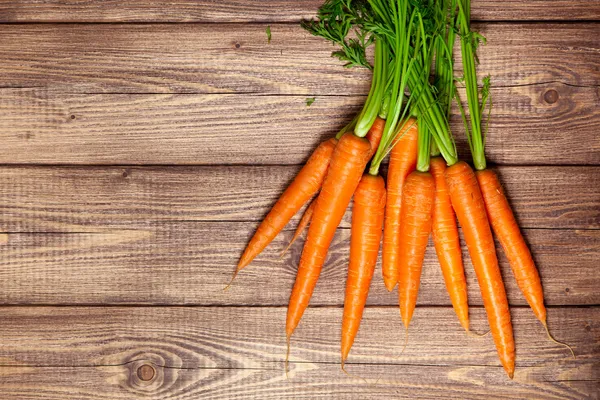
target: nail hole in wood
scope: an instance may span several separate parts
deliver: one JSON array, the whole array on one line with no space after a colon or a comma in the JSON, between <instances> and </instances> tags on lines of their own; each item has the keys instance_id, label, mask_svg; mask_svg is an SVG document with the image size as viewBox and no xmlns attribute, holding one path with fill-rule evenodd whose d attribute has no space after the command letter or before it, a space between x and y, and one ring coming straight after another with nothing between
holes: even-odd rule
<instances>
[{"instance_id":1,"label":"nail hole in wood","mask_svg":"<svg viewBox=\"0 0 600 400\"><path fill-rule=\"evenodd\" d=\"M553 89L549 89L544 95L544 100L549 104L553 104L557 102L558 101L559 95L557 91Z\"/></svg>"},{"instance_id":2,"label":"nail hole in wood","mask_svg":"<svg viewBox=\"0 0 600 400\"><path fill-rule=\"evenodd\" d=\"M76 117L75 115L71 115L70 117L73 121Z\"/></svg>"},{"instance_id":3,"label":"nail hole in wood","mask_svg":"<svg viewBox=\"0 0 600 400\"><path fill-rule=\"evenodd\" d=\"M236 43L235 46L235 47L239 49L241 47L240 43Z\"/></svg>"},{"instance_id":4,"label":"nail hole in wood","mask_svg":"<svg viewBox=\"0 0 600 400\"><path fill-rule=\"evenodd\" d=\"M569 293L570 291L569 287L568 289L567 287L565 290L566 293Z\"/></svg>"},{"instance_id":5,"label":"nail hole in wood","mask_svg":"<svg viewBox=\"0 0 600 400\"><path fill-rule=\"evenodd\" d=\"M140 380L145 381L149 381L153 379L155 375L155 371L153 367L151 365L145 364L141 366L137 369L137 374Z\"/></svg>"}]
</instances>

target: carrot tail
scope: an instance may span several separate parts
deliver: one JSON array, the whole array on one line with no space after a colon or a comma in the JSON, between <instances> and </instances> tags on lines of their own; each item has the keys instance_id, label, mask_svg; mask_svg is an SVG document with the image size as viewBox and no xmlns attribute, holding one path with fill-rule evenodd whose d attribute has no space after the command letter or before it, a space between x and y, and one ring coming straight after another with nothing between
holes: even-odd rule
<instances>
[{"instance_id":1,"label":"carrot tail","mask_svg":"<svg viewBox=\"0 0 600 400\"><path fill-rule=\"evenodd\" d=\"M519 287L537 318L544 324L546 320L547 313L544 304L543 290L539 274L529 249L521 233L511 208L496 174L491 170L476 171L476 174L485 203L489 220L496 235L503 248Z\"/></svg>"},{"instance_id":2,"label":"carrot tail","mask_svg":"<svg viewBox=\"0 0 600 400\"><path fill-rule=\"evenodd\" d=\"M284 192L259 226L256 232L250 241L240 259L233 277L234 278L240 270L246 267L275 237L304 204L314 195L318 192L325 177L337 140L331 139L320 144L293 181Z\"/></svg>"},{"instance_id":3,"label":"carrot tail","mask_svg":"<svg viewBox=\"0 0 600 400\"><path fill-rule=\"evenodd\" d=\"M435 194L435 181L431 174L427 172L413 171L407 178L403 191L402 200L402 210L400 226L400 249L398 289L401 316L405 327L408 327L416 305L423 261L432 224L432 216Z\"/></svg>"},{"instance_id":4,"label":"carrot tail","mask_svg":"<svg viewBox=\"0 0 600 400\"><path fill-rule=\"evenodd\" d=\"M308 304L314 290L327 254L330 243L360 180L369 158L369 154L371 150L369 142L365 138L360 138L351 133L346 133L340 140L334 151L326 178L321 191L318 197L300 261L296 279L291 295L289 303L286 324L286 332L289 337L297 326Z\"/></svg>"},{"instance_id":5,"label":"carrot tail","mask_svg":"<svg viewBox=\"0 0 600 400\"><path fill-rule=\"evenodd\" d=\"M382 257L382 270L384 283L389 292L393 289L398 281L398 272L400 237L400 231L402 196L402 192L405 180L409 173L415 169L417 158L418 136L417 124L415 118L410 118L404 124L407 128L399 133L395 144L391 151L387 177L387 196L384 229Z\"/></svg>"},{"instance_id":6,"label":"carrot tail","mask_svg":"<svg viewBox=\"0 0 600 400\"><path fill-rule=\"evenodd\" d=\"M475 174L469 165L461 161L447 168L445 175L452 204L464 233L465 239L480 288L491 331L502 364L510 379L514 376L515 358L515 350L513 332L507 297L496 255L494 242L488 220L484 202Z\"/></svg>"},{"instance_id":7,"label":"carrot tail","mask_svg":"<svg viewBox=\"0 0 600 400\"><path fill-rule=\"evenodd\" d=\"M546 331L549 340L559 345L566 347L571 353L573 358L575 359L576 357L572 347L565 343L557 340L550 334L546 321L543 321L543 325Z\"/></svg>"},{"instance_id":8,"label":"carrot tail","mask_svg":"<svg viewBox=\"0 0 600 400\"><path fill-rule=\"evenodd\" d=\"M463 328L469 333L469 322L467 288L456 218L451 202L444 176L446 165L445 161L438 156L430 160L430 170L435 179L436 190L433 214L432 236L447 290L454 309Z\"/></svg>"},{"instance_id":9,"label":"carrot tail","mask_svg":"<svg viewBox=\"0 0 600 400\"><path fill-rule=\"evenodd\" d=\"M300 236L305 229L309 224L312 218L313 213L316 205L316 197L309 205L304 212L291 240L286 248L282 252L280 258L282 258L292 245Z\"/></svg>"},{"instance_id":10,"label":"carrot tail","mask_svg":"<svg viewBox=\"0 0 600 400\"><path fill-rule=\"evenodd\" d=\"M370 285L376 264L381 240L386 197L385 183L382 177L364 174L354 194L354 204L352 217L350 255L342 324L341 355L342 366L344 365L358 331L367 299Z\"/></svg>"}]
</instances>

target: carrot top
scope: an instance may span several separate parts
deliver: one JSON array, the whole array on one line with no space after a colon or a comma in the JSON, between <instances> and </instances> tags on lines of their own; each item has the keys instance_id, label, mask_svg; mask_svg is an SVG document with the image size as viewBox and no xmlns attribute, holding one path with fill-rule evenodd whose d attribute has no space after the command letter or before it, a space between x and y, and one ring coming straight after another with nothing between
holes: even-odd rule
<instances>
[{"instance_id":1,"label":"carrot top","mask_svg":"<svg viewBox=\"0 0 600 400\"><path fill-rule=\"evenodd\" d=\"M465 127L468 142L473 159L474 166L478 170L482 170L486 168L486 161L484 151L486 134L489 123L492 104L490 94L490 77L486 76L483 80L481 89L478 88L476 69L477 60L476 51L480 43L485 43L485 38L476 32L472 31L470 27L470 0L458 0L458 4L457 25L459 29L464 76L464 83L467 95L467 101L469 112L469 117L468 119L458 95L456 97ZM485 111L488 107L488 115L486 123L486 128L482 132L482 116Z\"/></svg>"}]
</instances>

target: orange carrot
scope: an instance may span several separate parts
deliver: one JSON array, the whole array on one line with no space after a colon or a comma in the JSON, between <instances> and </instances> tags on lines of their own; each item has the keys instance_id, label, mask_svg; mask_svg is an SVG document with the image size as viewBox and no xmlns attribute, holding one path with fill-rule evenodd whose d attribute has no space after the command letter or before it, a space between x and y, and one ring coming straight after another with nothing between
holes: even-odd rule
<instances>
[{"instance_id":1,"label":"orange carrot","mask_svg":"<svg viewBox=\"0 0 600 400\"><path fill-rule=\"evenodd\" d=\"M529 249L521 233L497 176L493 171L487 169L475 172L484 200L488 217L493 229L503 248L516 279L518 285L537 318L546 326L546 312L541 281Z\"/></svg>"},{"instance_id":2,"label":"orange carrot","mask_svg":"<svg viewBox=\"0 0 600 400\"><path fill-rule=\"evenodd\" d=\"M441 157L435 157L430 160L430 170L435 179L436 191L433 215L432 235L434 244L451 302L461 324L465 330L469 332L469 321L467 291L467 287L455 213L452 207L445 179L446 162Z\"/></svg>"},{"instance_id":3,"label":"orange carrot","mask_svg":"<svg viewBox=\"0 0 600 400\"><path fill-rule=\"evenodd\" d=\"M432 217L435 195L435 182L433 177L429 172L412 171L406 179L402 194L402 205L400 225L400 238L398 272L398 286L400 310L403 323L407 329L411 319L416 305L423 261L432 224Z\"/></svg>"},{"instance_id":4,"label":"orange carrot","mask_svg":"<svg viewBox=\"0 0 600 400\"><path fill-rule=\"evenodd\" d=\"M354 203L352 215L350 253L342 327L341 352L342 367L343 367L358 331L367 299L370 285L377 260L382 234L382 228L385 208L386 194L385 184L382 177L368 174L364 174L354 194Z\"/></svg>"},{"instance_id":5,"label":"orange carrot","mask_svg":"<svg viewBox=\"0 0 600 400\"><path fill-rule=\"evenodd\" d=\"M387 196L384 229L382 257L382 269L385 286L390 292L398 282L398 269L399 257L402 192L405 180L409 173L415 169L417 158L418 132L417 123L414 118L409 118L403 125L394 146L391 151L387 177Z\"/></svg>"},{"instance_id":6,"label":"orange carrot","mask_svg":"<svg viewBox=\"0 0 600 400\"><path fill-rule=\"evenodd\" d=\"M368 133L365 137L371 144L371 152L369 158L373 156L378 147L381 140L386 121L379 117L377 117ZM298 238L310 222L316 203L316 197L311 203L304 213L289 244L282 253L283 256L291 246Z\"/></svg>"},{"instance_id":7,"label":"orange carrot","mask_svg":"<svg viewBox=\"0 0 600 400\"><path fill-rule=\"evenodd\" d=\"M287 188L260 225L249 243L240 259L232 280L240 270L247 266L275 237L304 204L314 195L318 192L326 175L331 158L337 143L337 139L329 139L318 146L294 180Z\"/></svg>"},{"instance_id":8,"label":"orange carrot","mask_svg":"<svg viewBox=\"0 0 600 400\"><path fill-rule=\"evenodd\" d=\"M300 220L292 238L287 246L282 253L282 257L292 245L298 238L311 221L314 210L316 203L317 198L314 198L304 212Z\"/></svg>"},{"instance_id":9,"label":"orange carrot","mask_svg":"<svg viewBox=\"0 0 600 400\"><path fill-rule=\"evenodd\" d=\"M386 122L387 121L381 118L382 117L377 117L374 122L369 131L365 137L370 142L371 146L371 152L369 158L373 156L379 146L383 133Z\"/></svg>"},{"instance_id":10,"label":"orange carrot","mask_svg":"<svg viewBox=\"0 0 600 400\"><path fill-rule=\"evenodd\" d=\"M358 137L352 133L346 133L340 140L334 151L326 178L316 204L299 265L296 280L291 295L287 312L286 331L288 342L308 305L323 266L330 244L355 190L360 181L364 169L368 161L371 148L367 139Z\"/></svg>"},{"instance_id":11,"label":"orange carrot","mask_svg":"<svg viewBox=\"0 0 600 400\"><path fill-rule=\"evenodd\" d=\"M514 376L515 360L515 347L509 307L505 289L497 259L494 242L488 220L482 194L474 172L469 165L461 161L447 168L445 175L452 204L464 233L465 239L480 288L490 327L502 365L510 378Z\"/></svg>"}]
</instances>

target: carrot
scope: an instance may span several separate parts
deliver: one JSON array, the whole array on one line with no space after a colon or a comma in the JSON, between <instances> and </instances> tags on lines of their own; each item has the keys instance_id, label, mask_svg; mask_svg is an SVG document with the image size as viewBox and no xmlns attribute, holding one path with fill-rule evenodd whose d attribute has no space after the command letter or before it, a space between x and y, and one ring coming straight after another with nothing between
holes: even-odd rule
<instances>
[{"instance_id":1,"label":"carrot","mask_svg":"<svg viewBox=\"0 0 600 400\"><path fill-rule=\"evenodd\" d=\"M475 172L483 196L489 220L496 235L502 246L519 287L537 319L543 324L551 340L568 348L574 356L573 351L570 346L554 339L548 330L547 321L547 314L544 302L543 290L539 274L531 253L523 237L496 173L488 169Z\"/></svg>"},{"instance_id":2,"label":"carrot","mask_svg":"<svg viewBox=\"0 0 600 400\"><path fill-rule=\"evenodd\" d=\"M304 204L314 195L318 192L325 177L337 140L333 138L322 143L318 146L294 180L287 188L259 226L256 232L250 241L240 259L232 279L256 257L275 237Z\"/></svg>"},{"instance_id":3,"label":"carrot","mask_svg":"<svg viewBox=\"0 0 600 400\"><path fill-rule=\"evenodd\" d=\"M366 139L371 143L371 149L370 158L373 156L379 146L383 133L386 122L386 120L380 117L377 117L374 122L372 126L366 136Z\"/></svg>"},{"instance_id":4,"label":"carrot","mask_svg":"<svg viewBox=\"0 0 600 400\"><path fill-rule=\"evenodd\" d=\"M350 253L342 326L341 355L342 368L345 363L358 331L367 299L370 285L377 260L381 239L386 197L385 183L382 177L364 174L354 194L354 204L352 214Z\"/></svg>"},{"instance_id":5,"label":"carrot","mask_svg":"<svg viewBox=\"0 0 600 400\"><path fill-rule=\"evenodd\" d=\"M441 157L435 157L430 160L430 170L435 179L436 189L433 217L432 232L433 240L447 289L451 302L461 324L465 330L469 332L469 321L467 291L467 287L455 213L452 207L444 175L446 168L446 163Z\"/></svg>"},{"instance_id":6,"label":"carrot","mask_svg":"<svg viewBox=\"0 0 600 400\"><path fill-rule=\"evenodd\" d=\"M483 197L474 172L469 165L461 161L447 168L445 175L452 204L463 230L465 239L480 288L491 331L502 365L510 378L514 377L515 359L515 347L509 307L496 254L494 242L488 220Z\"/></svg>"},{"instance_id":7,"label":"carrot","mask_svg":"<svg viewBox=\"0 0 600 400\"><path fill-rule=\"evenodd\" d=\"M317 198L314 198L304 212L300 220L292 238L287 246L282 253L282 257L292 245L298 238L309 224L312 218L312 217L316 203Z\"/></svg>"},{"instance_id":8,"label":"carrot","mask_svg":"<svg viewBox=\"0 0 600 400\"><path fill-rule=\"evenodd\" d=\"M423 261L432 224L432 216L435 194L435 180L429 172L413 171L408 175L403 189L400 228L400 239L398 271L398 287L400 310L403 323L408 328L411 319L416 305Z\"/></svg>"},{"instance_id":9,"label":"carrot","mask_svg":"<svg viewBox=\"0 0 600 400\"><path fill-rule=\"evenodd\" d=\"M370 157L372 157L378 147L382 137L385 120L378 116L365 137L371 143L371 150ZM300 221L290 242L286 248L282 253L282 257L298 238L311 221L312 216L316 202L316 197L310 204L308 208L305 211Z\"/></svg>"},{"instance_id":10,"label":"carrot","mask_svg":"<svg viewBox=\"0 0 600 400\"><path fill-rule=\"evenodd\" d=\"M299 265L297 275L290 299L287 313L286 332L288 343L304 312L307 307L315 287L327 254L330 243L360 180L364 169L368 161L371 148L368 140L359 137L351 133L346 133L340 140L334 151L326 178L316 204Z\"/></svg>"},{"instance_id":11,"label":"carrot","mask_svg":"<svg viewBox=\"0 0 600 400\"><path fill-rule=\"evenodd\" d=\"M416 120L410 117L403 125L395 144L391 151L387 177L387 197L384 228L382 259L382 269L385 286L390 292L398 282L398 269L399 257L402 193L405 180L409 173L415 168L417 160L418 129Z\"/></svg>"}]
</instances>

